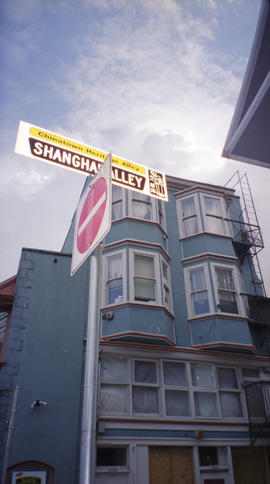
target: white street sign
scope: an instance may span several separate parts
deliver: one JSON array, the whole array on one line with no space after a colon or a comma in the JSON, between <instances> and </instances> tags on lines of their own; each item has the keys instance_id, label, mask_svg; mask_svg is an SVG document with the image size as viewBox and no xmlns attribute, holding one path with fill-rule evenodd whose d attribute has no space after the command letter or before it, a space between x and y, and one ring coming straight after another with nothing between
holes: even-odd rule
<instances>
[{"instance_id":1,"label":"white street sign","mask_svg":"<svg viewBox=\"0 0 270 484\"><path fill-rule=\"evenodd\" d=\"M74 170L87 175L95 175L105 160L107 153L91 146L85 145L71 139L28 123L20 121L15 150L16 153L44 161L59 166ZM158 172L151 168L112 155L112 183L159 199L164 201L168 200L166 180L165 174Z\"/></svg>"},{"instance_id":2,"label":"white street sign","mask_svg":"<svg viewBox=\"0 0 270 484\"><path fill-rule=\"evenodd\" d=\"M111 154L109 154L100 169L98 173L93 179L89 179L89 183L83 193L78 205L75 216L75 221L72 256L71 269L71 275L73 275L86 259L95 249L109 231L111 226Z\"/></svg>"}]
</instances>

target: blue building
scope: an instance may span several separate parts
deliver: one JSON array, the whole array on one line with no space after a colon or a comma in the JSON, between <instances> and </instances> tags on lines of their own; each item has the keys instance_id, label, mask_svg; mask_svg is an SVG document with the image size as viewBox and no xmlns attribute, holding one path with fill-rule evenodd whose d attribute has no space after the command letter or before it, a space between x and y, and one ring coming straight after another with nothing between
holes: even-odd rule
<instances>
[{"instance_id":1,"label":"blue building","mask_svg":"<svg viewBox=\"0 0 270 484\"><path fill-rule=\"evenodd\" d=\"M163 202L120 187L113 187L112 226L104 241L102 252L102 274L100 284L100 320L98 397L96 416L96 483L109 484L265 484L270 482L268 449L270 440L270 341L269 337L270 305L265 293L258 257L263 242L246 176L235 180L244 195L243 204L234 189L167 176L170 202ZM16 281L15 295L11 289L7 305L8 280L0 286L0 308L4 326L0 378L0 431L2 435L0 451L4 483L79 484L81 421L89 284L88 262L70 278L70 270L73 230L73 223L60 253L23 248Z\"/></svg>"}]
</instances>

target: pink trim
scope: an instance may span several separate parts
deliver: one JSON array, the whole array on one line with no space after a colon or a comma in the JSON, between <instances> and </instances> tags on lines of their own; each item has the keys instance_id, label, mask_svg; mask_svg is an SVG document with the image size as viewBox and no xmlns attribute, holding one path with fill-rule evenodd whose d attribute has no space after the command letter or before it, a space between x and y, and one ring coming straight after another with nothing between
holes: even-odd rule
<instances>
[{"instance_id":1,"label":"pink trim","mask_svg":"<svg viewBox=\"0 0 270 484\"><path fill-rule=\"evenodd\" d=\"M242 348L251 349L255 354L256 350L254 346L254 345L243 344L239 343L233 343L221 341L218 342L201 344L197 345L192 345L192 348L196 348L213 347L223 346L227 347L238 348Z\"/></svg>"},{"instance_id":2,"label":"pink trim","mask_svg":"<svg viewBox=\"0 0 270 484\"><path fill-rule=\"evenodd\" d=\"M112 341L119 337L124 338L131 336L134 337L139 338L154 339L166 341L170 346L175 346L175 343L169 338L165 335L160 335L149 333L134 332L130 331L126 331L126 332L117 333L112 335L104 336L100 338L100 342Z\"/></svg>"},{"instance_id":3,"label":"pink trim","mask_svg":"<svg viewBox=\"0 0 270 484\"><path fill-rule=\"evenodd\" d=\"M261 356L256 354L246 354L242 353L240 354L211 350L207 351L207 348L203 349L192 347L189 348L181 347L175 345L173 349L161 345L158 349L159 351L163 351L164 353L169 352L171 355L175 353L179 353L206 355L220 357L224 357L239 360L239 358L250 361L259 361L264 362L269 365L269 357ZM100 344L104 346L119 347L123 347L131 349L142 349L142 345L142 344L121 341L107 341L100 338ZM149 344L144 344L143 349L147 349L155 351L157 350L156 346Z\"/></svg>"},{"instance_id":4,"label":"pink trim","mask_svg":"<svg viewBox=\"0 0 270 484\"><path fill-rule=\"evenodd\" d=\"M109 249L116 247L120 247L126 245L131 244L136 246L137 245L140 247L146 248L148 247L157 249L161 251L167 260L170 260L170 257L161 244L158 244L145 241L142 241L134 239L123 239L116 242L111 243L107 244L104 246L104 250Z\"/></svg>"}]
</instances>

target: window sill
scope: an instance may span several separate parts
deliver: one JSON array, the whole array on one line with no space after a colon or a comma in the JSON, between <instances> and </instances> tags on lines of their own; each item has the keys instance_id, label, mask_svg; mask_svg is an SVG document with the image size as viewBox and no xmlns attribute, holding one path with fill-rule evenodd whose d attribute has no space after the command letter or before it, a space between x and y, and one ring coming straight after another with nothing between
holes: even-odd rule
<instances>
[{"instance_id":1,"label":"window sill","mask_svg":"<svg viewBox=\"0 0 270 484\"><path fill-rule=\"evenodd\" d=\"M218 317L219 318L232 319L243 320L248 321L247 315L241 314L236 315L235 313L228 313L212 312L214 313L210 313L199 315L188 317L188 321L192 323L193 322L195 322L199 320L214 318Z\"/></svg>"}]
</instances>

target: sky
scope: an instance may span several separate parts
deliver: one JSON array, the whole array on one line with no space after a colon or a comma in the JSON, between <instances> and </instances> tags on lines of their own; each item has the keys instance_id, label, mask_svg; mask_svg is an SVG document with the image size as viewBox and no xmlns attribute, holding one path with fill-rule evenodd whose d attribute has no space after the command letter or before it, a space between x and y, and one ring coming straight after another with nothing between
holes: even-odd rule
<instances>
[{"instance_id":1,"label":"sky","mask_svg":"<svg viewBox=\"0 0 270 484\"><path fill-rule=\"evenodd\" d=\"M223 185L238 169L241 175L247 172L266 248L259 255L268 295L270 292L270 228L268 223L270 170L222 158L221 154L230 125L251 48L261 4L258 0L2 0L0 8L1 75L0 114L0 215L1 219L0 256L0 282L16 274L22 247L29 247L57 251L61 249L85 180L84 175L57 167L14 153L18 124L22 120L141 164L159 169L167 174L208 183Z\"/></svg>"}]
</instances>

